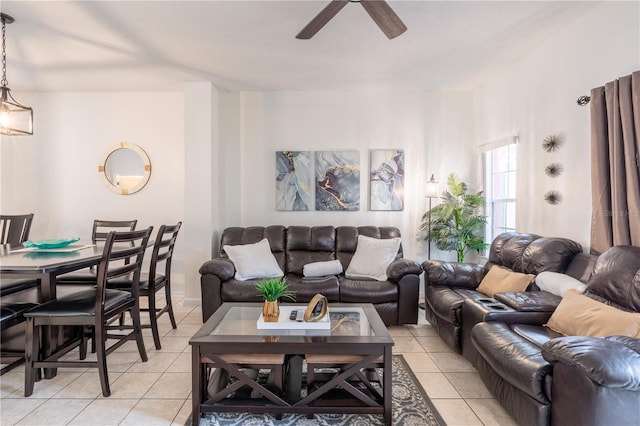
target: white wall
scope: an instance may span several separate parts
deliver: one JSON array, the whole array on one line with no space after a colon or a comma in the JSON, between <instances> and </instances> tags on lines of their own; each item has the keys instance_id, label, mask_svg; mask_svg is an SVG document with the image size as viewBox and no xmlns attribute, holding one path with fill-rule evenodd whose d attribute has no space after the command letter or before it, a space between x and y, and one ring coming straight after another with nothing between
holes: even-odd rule
<instances>
[{"instance_id":1,"label":"white wall","mask_svg":"<svg viewBox=\"0 0 640 426\"><path fill-rule=\"evenodd\" d=\"M34 212L35 216L30 237L36 239L78 236L89 239L94 218L115 220L135 218L139 220L138 228L173 223L184 218L184 121L182 92L170 93L45 93L31 94L30 99L23 97L34 109L35 135L28 137L2 137L2 212ZM151 159L152 170L149 182L142 191L131 195L119 195L108 190L98 172L98 164L109 147L123 141L139 144ZM184 285L183 244L179 239L174 264L174 281L179 289Z\"/></svg>"},{"instance_id":2,"label":"white wall","mask_svg":"<svg viewBox=\"0 0 640 426\"><path fill-rule=\"evenodd\" d=\"M590 242L591 196L590 173L590 111L588 106L577 106L576 99L582 95L589 95L590 89L640 69L640 2L605 2L589 10L582 18L539 46L479 89L475 95L474 118L474 142L479 145L517 131L521 135L518 150L518 185L517 227L519 231L572 238L587 248ZM544 138L554 134L564 135L565 145L555 153L546 153L541 146ZM556 179L545 176L544 167L552 161L564 164L564 173ZM559 190L564 197L560 205L549 205L544 200L544 194L549 190Z\"/></svg>"},{"instance_id":3,"label":"white wall","mask_svg":"<svg viewBox=\"0 0 640 426\"><path fill-rule=\"evenodd\" d=\"M239 167L239 192L229 193L226 201L233 204L239 198L240 216L226 219L224 226L242 226L280 224L289 225L360 225L397 226L402 232L405 256L419 260L426 258L426 249L417 234L421 216L426 210L425 184L432 172L444 183L447 174L454 172L467 179L473 179L475 162L471 154L472 140L470 92L382 91L327 91L323 92L242 92L240 103L240 129L241 162L224 165L230 174L236 176ZM279 150L346 150L358 150L360 154L361 178L361 195L360 212L283 212L275 210L275 152ZM368 185L369 149L397 148L405 150L406 169L405 184L405 210L400 212L376 212L368 210Z\"/></svg>"}]
</instances>

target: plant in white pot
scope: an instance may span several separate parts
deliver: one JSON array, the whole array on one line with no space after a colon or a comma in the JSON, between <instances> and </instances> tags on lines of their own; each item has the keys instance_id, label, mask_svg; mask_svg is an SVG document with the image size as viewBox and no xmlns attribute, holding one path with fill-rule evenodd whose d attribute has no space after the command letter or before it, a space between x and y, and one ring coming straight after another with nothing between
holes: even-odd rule
<instances>
[{"instance_id":1,"label":"plant in white pot","mask_svg":"<svg viewBox=\"0 0 640 426\"><path fill-rule=\"evenodd\" d=\"M460 180L458 176L452 173L447 178L447 190L443 192L441 198L442 202L423 215L420 227L425 239L433 240L438 249L446 251L456 251L458 262L463 262L466 254L473 250L480 253L489 246L483 241L482 232L487 221L487 217L479 214L479 209L484 203L483 192L469 193L467 184Z\"/></svg>"}]
</instances>

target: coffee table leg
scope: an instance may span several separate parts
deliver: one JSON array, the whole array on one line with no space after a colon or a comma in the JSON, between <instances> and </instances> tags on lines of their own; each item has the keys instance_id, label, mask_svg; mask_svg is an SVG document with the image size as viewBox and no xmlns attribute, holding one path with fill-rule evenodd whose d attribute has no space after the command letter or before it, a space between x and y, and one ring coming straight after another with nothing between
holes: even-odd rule
<instances>
[{"instance_id":1,"label":"coffee table leg","mask_svg":"<svg viewBox=\"0 0 640 426\"><path fill-rule=\"evenodd\" d=\"M384 405L384 417L385 425L390 426L392 425L392 355L392 346L385 346L384 351L383 391Z\"/></svg>"},{"instance_id":2,"label":"coffee table leg","mask_svg":"<svg viewBox=\"0 0 640 426\"><path fill-rule=\"evenodd\" d=\"M200 408L202 402L204 401L206 389L206 377L205 379L206 370L204 364L200 362L199 346L193 344L192 349L192 426L198 426L201 415Z\"/></svg>"}]
</instances>

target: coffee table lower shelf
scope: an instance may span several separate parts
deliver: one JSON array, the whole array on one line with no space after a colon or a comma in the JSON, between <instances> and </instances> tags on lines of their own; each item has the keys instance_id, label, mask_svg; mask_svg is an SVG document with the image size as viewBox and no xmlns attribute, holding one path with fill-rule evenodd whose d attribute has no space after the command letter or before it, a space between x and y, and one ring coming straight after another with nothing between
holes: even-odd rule
<instances>
[{"instance_id":1,"label":"coffee table lower shelf","mask_svg":"<svg viewBox=\"0 0 640 426\"><path fill-rule=\"evenodd\" d=\"M306 392L301 392L306 386L304 375L300 377L298 371L288 374L285 386L284 392L280 392L269 386L269 380L262 384L276 395L282 398L283 404L279 405L262 396L249 397L252 391L248 386L243 386L236 391L234 396L218 399L207 399L200 404L200 412L201 416L208 412L241 412L279 415L287 413L312 415L317 414L384 414L384 396L382 387L368 388L358 379L348 379L346 382L358 390L364 398L369 398L369 402L374 405L367 404L343 388L332 388L306 405L299 404L307 396ZM315 392L328 382L335 374L320 373L316 375L313 392ZM366 380L378 386L382 386L382 377L376 370L365 371ZM217 376L216 381L221 385L214 392L223 391L229 383L222 383Z\"/></svg>"}]
</instances>

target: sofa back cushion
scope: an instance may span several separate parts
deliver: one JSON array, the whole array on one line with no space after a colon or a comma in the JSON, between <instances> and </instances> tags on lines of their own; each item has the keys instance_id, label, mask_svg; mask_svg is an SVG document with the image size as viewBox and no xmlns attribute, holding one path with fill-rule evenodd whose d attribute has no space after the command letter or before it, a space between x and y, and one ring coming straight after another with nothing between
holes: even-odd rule
<instances>
[{"instance_id":1,"label":"sofa back cushion","mask_svg":"<svg viewBox=\"0 0 640 426\"><path fill-rule=\"evenodd\" d=\"M548 238L533 234L510 232L501 234L492 242L488 261L485 268L486 272L494 265L502 266L516 272L534 275L544 271L564 273L573 258L582 251L581 245L571 240L564 238Z\"/></svg>"},{"instance_id":2,"label":"sofa back cushion","mask_svg":"<svg viewBox=\"0 0 640 426\"><path fill-rule=\"evenodd\" d=\"M594 266L593 274L587 284L585 295L604 303L629 311L640 312L640 247L632 246L616 246L607 250L598 257Z\"/></svg>"},{"instance_id":3,"label":"sofa back cushion","mask_svg":"<svg viewBox=\"0 0 640 426\"><path fill-rule=\"evenodd\" d=\"M286 244L286 273L294 273L299 275L303 275L304 265L317 262L323 262L335 259L335 248L336 244L335 227L331 226L319 226L315 227L299 226L291 226L287 229Z\"/></svg>"},{"instance_id":4,"label":"sofa back cushion","mask_svg":"<svg viewBox=\"0 0 640 426\"><path fill-rule=\"evenodd\" d=\"M523 272L522 265L522 256L527 246L533 241L541 237L539 235L513 232L507 232L499 235L495 238L490 247L487 270L494 264L505 267L517 272Z\"/></svg>"},{"instance_id":5,"label":"sofa back cushion","mask_svg":"<svg viewBox=\"0 0 640 426\"><path fill-rule=\"evenodd\" d=\"M228 256L224 251L223 246L228 245L233 246L237 245L254 244L260 242L262 239L267 238L272 252L281 270L286 272L285 266L286 228L280 225L274 225L265 227L230 227L225 229L221 237L220 250L220 256L228 258Z\"/></svg>"},{"instance_id":6,"label":"sofa back cushion","mask_svg":"<svg viewBox=\"0 0 640 426\"><path fill-rule=\"evenodd\" d=\"M346 272L356 250L359 235L367 236L372 238L385 239L401 237L399 229L395 227L384 227L364 226L360 227L346 226L341 226L336 228L336 257L342 264ZM399 259L403 256L401 243L396 258Z\"/></svg>"}]
</instances>

